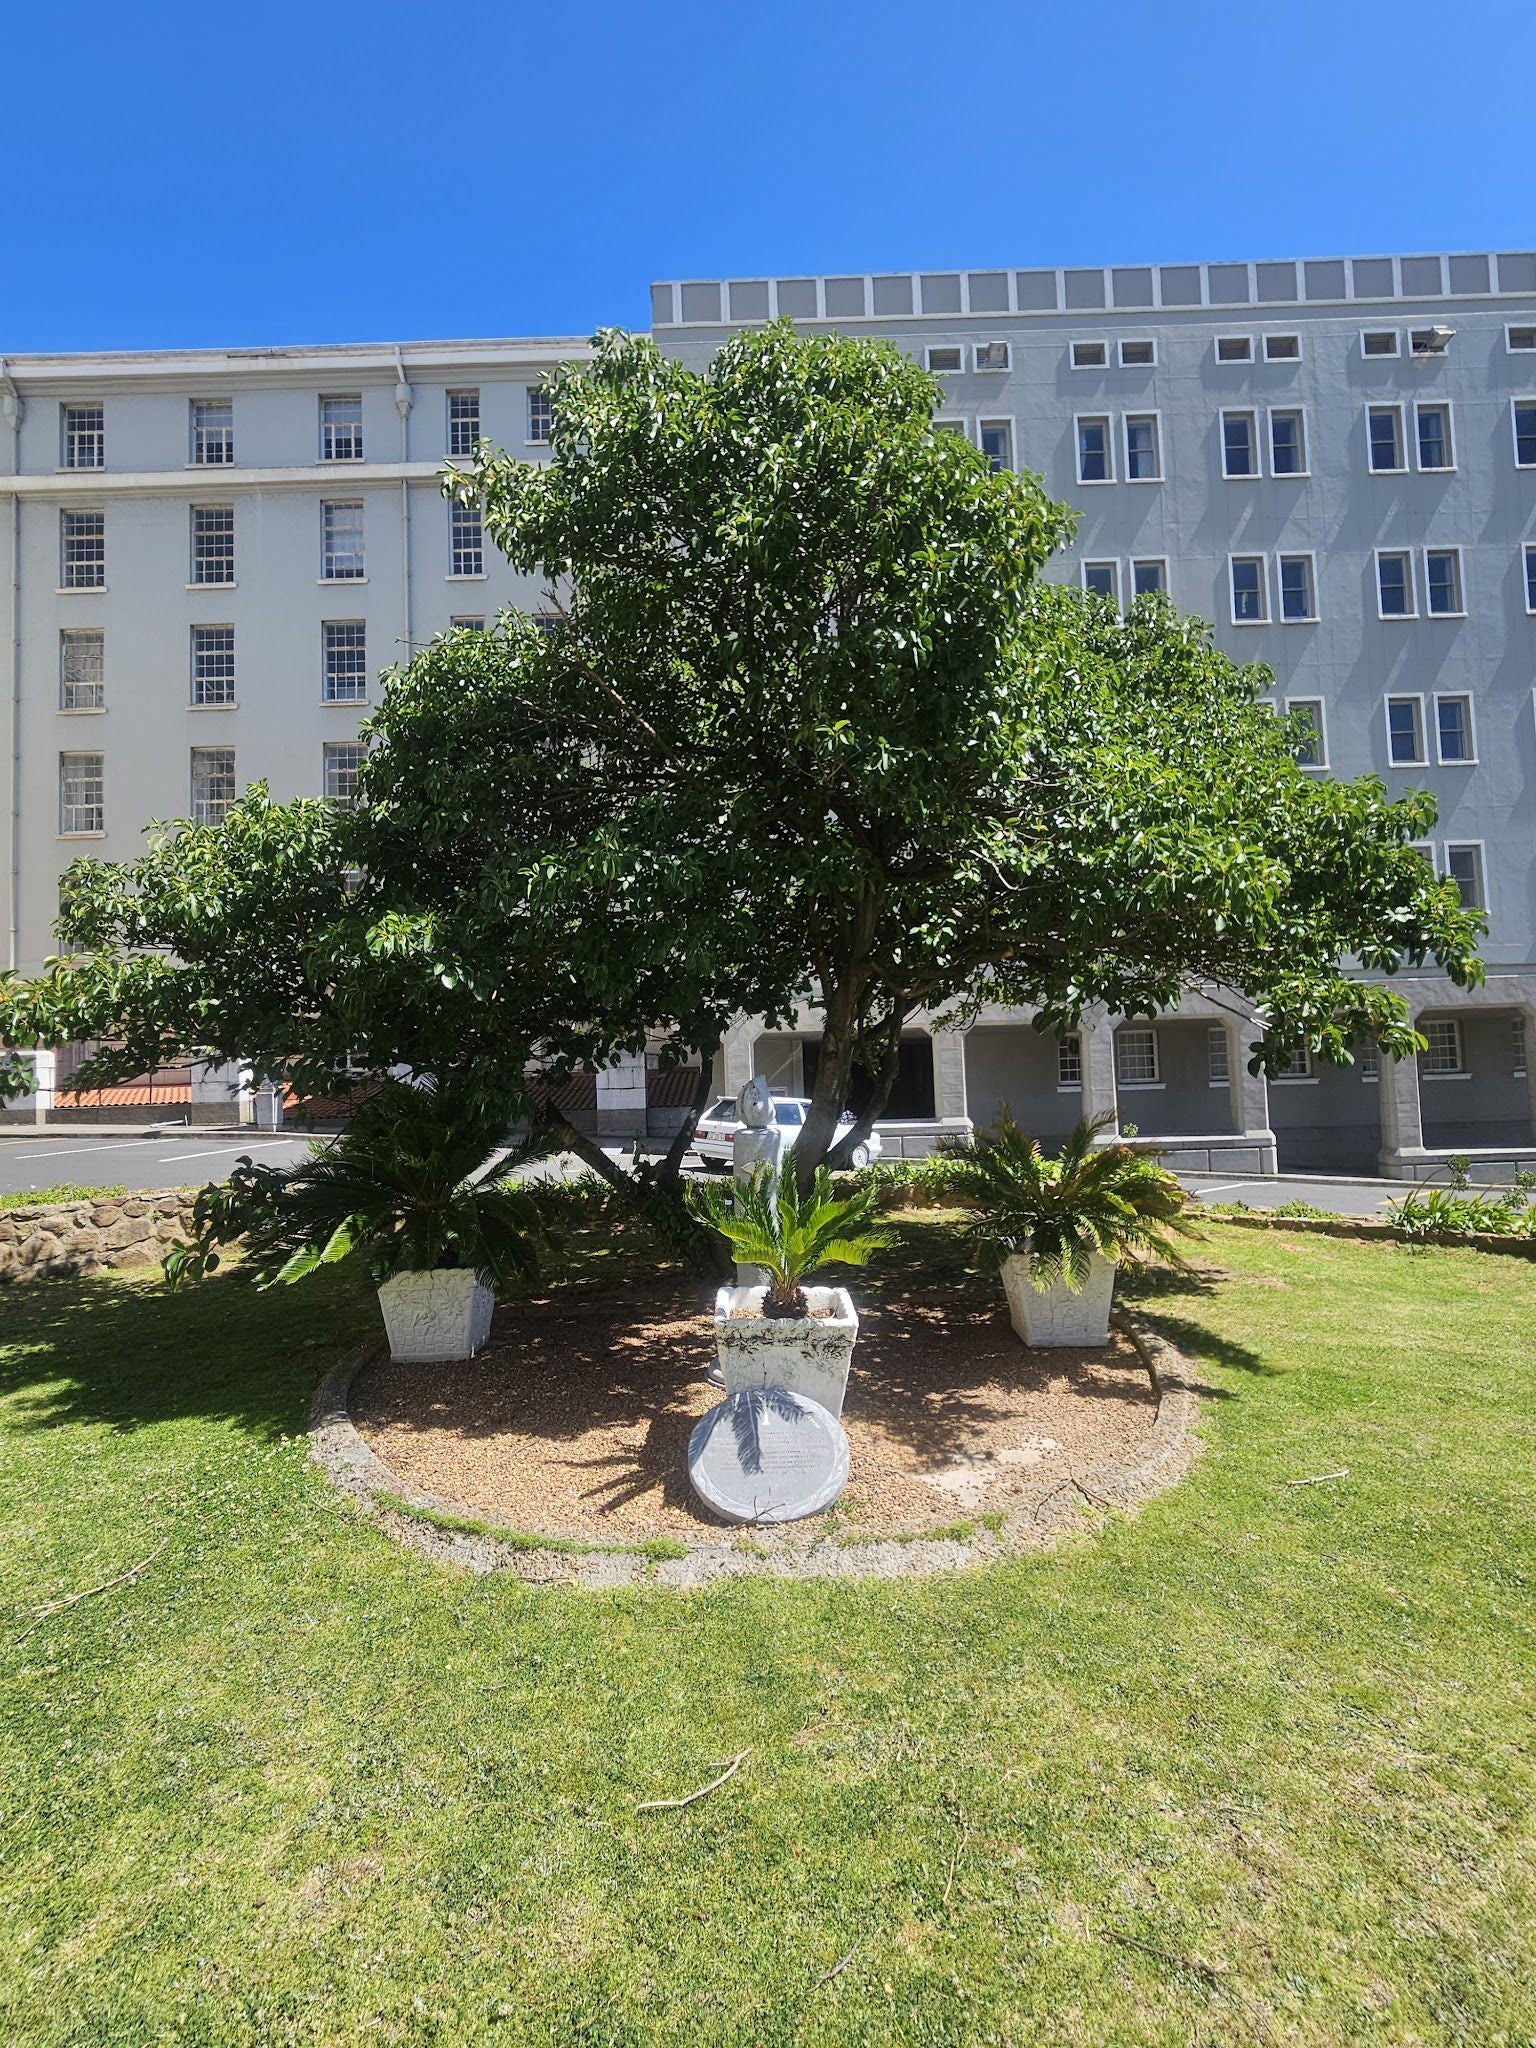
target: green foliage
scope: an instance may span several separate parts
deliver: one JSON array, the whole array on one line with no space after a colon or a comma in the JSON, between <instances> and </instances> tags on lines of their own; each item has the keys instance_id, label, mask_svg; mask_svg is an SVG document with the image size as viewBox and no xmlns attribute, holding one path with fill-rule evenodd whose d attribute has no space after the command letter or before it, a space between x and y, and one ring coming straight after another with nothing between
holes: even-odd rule
<instances>
[{"instance_id":1,"label":"green foliage","mask_svg":"<svg viewBox=\"0 0 1536 2048\"><path fill-rule=\"evenodd\" d=\"M1536 1227L1529 1191L1516 1187L1506 1192L1469 1193L1465 1176L1446 1188L1415 1189L1404 1197L1386 1203L1387 1219L1413 1237L1465 1236L1475 1234L1530 1235Z\"/></svg>"},{"instance_id":2,"label":"green foliage","mask_svg":"<svg viewBox=\"0 0 1536 2048\"><path fill-rule=\"evenodd\" d=\"M878 1195L873 1187L863 1187L842 1198L834 1196L829 1171L820 1167L806 1192L800 1192L791 1159L787 1158L776 1180L768 1166L759 1167L747 1183L724 1187L696 1181L689 1192L696 1214L727 1241L739 1262L761 1267L769 1276L765 1315L803 1318L808 1312L802 1286L814 1273L831 1264L861 1265L890 1239L874 1221Z\"/></svg>"},{"instance_id":3,"label":"green foliage","mask_svg":"<svg viewBox=\"0 0 1536 2048\"><path fill-rule=\"evenodd\" d=\"M168 1253L163 1266L171 1286L201 1278L219 1265L222 1248L238 1241L261 1286L292 1282L357 1253L376 1284L404 1271L470 1267L498 1288L535 1273L539 1210L526 1193L501 1179L471 1179L483 1169L500 1133L468 1110L451 1089L393 1082L373 1096L345 1133L295 1169L271 1167L243 1157L225 1184L205 1187L196 1198L193 1241Z\"/></svg>"},{"instance_id":4,"label":"green foliage","mask_svg":"<svg viewBox=\"0 0 1536 2048\"><path fill-rule=\"evenodd\" d=\"M997 1131L978 1131L970 1151L962 1156L963 1183L979 1213L971 1234L985 1263L999 1268L1011 1254L1028 1252L1030 1284L1042 1291L1062 1280L1072 1292L1080 1291L1090 1274L1093 1255L1133 1264L1152 1254L1180 1264L1175 1237L1196 1234L1182 1213L1187 1199L1181 1185L1146 1153L1121 1144L1098 1147L1093 1140L1106 1119L1080 1120L1056 1157L1051 1157L1005 1113Z\"/></svg>"},{"instance_id":5,"label":"green foliage","mask_svg":"<svg viewBox=\"0 0 1536 2048\"><path fill-rule=\"evenodd\" d=\"M1316 1220L1333 1218L1337 1213L1303 1199L1298 1198L1277 1207L1271 1213L1278 1217L1287 1218Z\"/></svg>"},{"instance_id":6,"label":"green foliage","mask_svg":"<svg viewBox=\"0 0 1536 2048\"><path fill-rule=\"evenodd\" d=\"M894 1207L906 1203L943 1203L965 1197L966 1183L961 1161L953 1152L936 1151L922 1158L879 1160L853 1174L834 1176L834 1188L840 1193L862 1185L874 1189L882 1207Z\"/></svg>"},{"instance_id":7,"label":"green foliage","mask_svg":"<svg viewBox=\"0 0 1536 2048\"><path fill-rule=\"evenodd\" d=\"M46 1189L0 1193L0 1210L11 1210L35 1206L63 1204L120 1197L126 1193L126 1188L120 1185L94 1186L71 1184L60 1184Z\"/></svg>"}]
</instances>

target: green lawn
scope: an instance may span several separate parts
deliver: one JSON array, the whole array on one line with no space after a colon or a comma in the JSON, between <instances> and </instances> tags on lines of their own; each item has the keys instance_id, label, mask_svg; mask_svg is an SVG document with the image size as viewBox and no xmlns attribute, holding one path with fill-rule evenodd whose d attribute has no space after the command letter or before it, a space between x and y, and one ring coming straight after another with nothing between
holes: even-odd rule
<instances>
[{"instance_id":1,"label":"green lawn","mask_svg":"<svg viewBox=\"0 0 1536 2048\"><path fill-rule=\"evenodd\" d=\"M1536 2037L1536 1749L1533 1745L1536 1271L1522 1261L1213 1227L1204 1250L1223 1274L1146 1290L1145 1312L1211 1368L1205 1454L1184 1486L1090 1540L951 1577L851 1584L744 1580L704 1594L553 1592L448 1573L400 1550L326 1490L299 1437L321 1370L374 1313L344 1274L258 1297L236 1273L175 1299L139 1279L39 1284L0 1296L0 1704L0 2039L8 2048L305 2044L934 2044L1520 2044ZM636 1815L636 1802L699 1787L742 1749L750 1756L726 1789L684 1811ZM167 1540L139 1577L30 1626L38 1607L125 1571ZM935 1225L903 1225L905 1255L936 1241ZM1347 1482L1293 1489L1286 1480L1349 1467Z\"/></svg>"}]
</instances>

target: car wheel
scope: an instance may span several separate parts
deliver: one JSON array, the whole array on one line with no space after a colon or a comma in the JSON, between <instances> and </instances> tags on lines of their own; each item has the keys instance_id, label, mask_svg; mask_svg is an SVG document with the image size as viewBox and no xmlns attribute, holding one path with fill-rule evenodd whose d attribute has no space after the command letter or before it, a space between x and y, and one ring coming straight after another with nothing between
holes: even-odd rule
<instances>
[{"instance_id":1,"label":"car wheel","mask_svg":"<svg viewBox=\"0 0 1536 2048\"><path fill-rule=\"evenodd\" d=\"M851 1155L851 1164L854 1169L862 1169L870 1163L870 1153L867 1144L861 1144L855 1147Z\"/></svg>"}]
</instances>

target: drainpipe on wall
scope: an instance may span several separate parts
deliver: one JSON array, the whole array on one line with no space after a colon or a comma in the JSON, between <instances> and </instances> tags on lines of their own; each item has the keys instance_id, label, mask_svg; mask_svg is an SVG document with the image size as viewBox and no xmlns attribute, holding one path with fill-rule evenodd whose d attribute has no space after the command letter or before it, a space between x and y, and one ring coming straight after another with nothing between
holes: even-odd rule
<instances>
[{"instance_id":1,"label":"drainpipe on wall","mask_svg":"<svg viewBox=\"0 0 1536 2048\"><path fill-rule=\"evenodd\" d=\"M412 651L412 616L408 480L402 476L400 484L403 661L409 662ZM407 377L401 350L397 344L394 351L397 379L394 397L400 424L400 459L403 466L408 461L408 423L413 404L413 392Z\"/></svg>"},{"instance_id":2,"label":"drainpipe on wall","mask_svg":"<svg viewBox=\"0 0 1536 2048\"><path fill-rule=\"evenodd\" d=\"M22 779L21 735L20 552L21 500L18 492L10 493L10 730L9 843L7 967L14 972L19 963L19 898L21 854L20 806ZM0 409L11 436L10 474L19 475L19 431L25 411L24 401L11 378L4 358L0 358Z\"/></svg>"}]
</instances>

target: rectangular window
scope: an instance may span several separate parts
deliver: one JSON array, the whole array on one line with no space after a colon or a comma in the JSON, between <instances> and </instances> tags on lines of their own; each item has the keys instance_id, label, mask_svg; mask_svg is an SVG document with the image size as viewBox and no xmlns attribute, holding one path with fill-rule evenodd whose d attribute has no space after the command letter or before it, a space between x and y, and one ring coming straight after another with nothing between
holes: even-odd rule
<instances>
[{"instance_id":1,"label":"rectangular window","mask_svg":"<svg viewBox=\"0 0 1536 2048\"><path fill-rule=\"evenodd\" d=\"M1441 764L1470 763L1476 759L1473 737L1471 699L1464 695L1437 695L1435 699L1438 753Z\"/></svg>"},{"instance_id":2,"label":"rectangular window","mask_svg":"<svg viewBox=\"0 0 1536 2048\"><path fill-rule=\"evenodd\" d=\"M1370 1083L1379 1082L1379 1048L1372 1042L1361 1042L1358 1046L1356 1060L1361 1080Z\"/></svg>"},{"instance_id":3,"label":"rectangular window","mask_svg":"<svg viewBox=\"0 0 1536 2048\"><path fill-rule=\"evenodd\" d=\"M532 444L545 445L550 441L552 425L552 410L550 394L541 387L529 387L527 394L527 441Z\"/></svg>"},{"instance_id":4,"label":"rectangular window","mask_svg":"<svg viewBox=\"0 0 1536 2048\"><path fill-rule=\"evenodd\" d=\"M1133 559L1132 566L1133 596L1167 593L1167 562L1162 558Z\"/></svg>"},{"instance_id":5,"label":"rectangular window","mask_svg":"<svg viewBox=\"0 0 1536 2048\"><path fill-rule=\"evenodd\" d=\"M1119 360L1122 367L1142 367L1156 365L1156 343L1152 338L1121 339L1119 346Z\"/></svg>"},{"instance_id":6,"label":"rectangular window","mask_svg":"<svg viewBox=\"0 0 1536 2048\"><path fill-rule=\"evenodd\" d=\"M1461 616L1464 611L1460 549L1426 549L1425 561L1426 600L1428 612L1433 616Z\"/></svg>"},{"instance_id":7,"label":"rectangular window","mask_svg":"<svg viewBox=\"0 0 1536 2048\"><path fill-rule=\"evenodd\" d=\"M1157 1036L1154 1028L1122 1028L1116 1034L1117 1077L1119 1084L1125 1086L1152 1085L1159 1080Z\"/></svg>"},{"instance_id":8,"label":"rectangular window","mask_svg":"<svg viewBox=\"0 0 1536 2048\"><path fill-rule=\"evenodd\" d=\"M1076 421L1078 468L1078 482L1086 484L1112 482L1110 422L1106 416L1080 417Z\"/></svg>"},{"instance_id":9,"label":"rectangular window","mask_svg":"<svg viewBox=\"0 0 1536 2048\"><path fill-rule=\"evenodd\" d=\"M1523 1014L1516 1013L1511 1020L1511 1050L1513 1075L1518 1078L1523 1078L1526 1073L1526 1021Z\"/></svg>"},{"instance_id":10,"label":"rectangular window","mask_svg":"<svg viewBox=\"0 0 1536 2048\"><path fill-rule=\"evenodd\" d=\"M979 373L990 373L1007 372L1011 367L1011 344L1003 339L975 343L973 354L974 370Z\"/></svg>"},{"instance_id":11,"label":"rectangular window","mask_svg":"<svg viewBox=\"0 0 1536 2048\"><path fill-rule=\"evenodd\" d=\"M1079 1089L1082 1084L1081 1035L1075 1034L1064 1034L1058 1041L1058 1088Z\"/></svg>"},{"instance_id":12,"label":"rectangular window","mask_svg":"<svg viewBox=\"0 0 1536 2048\"><path fill-rule=\"evenodd\" d=\"M67 404L61 406L61 462L65 469L98 469L104 467L104 409L101 403Z\"/></svg>"},{"instance_id":13,"label":"rectangular window","mask_svg":"<svg viewBox=\"0 0 1536 2048\"><path fill-rule=\"evenodd\" d=\"M61 550L60 583L64 589L105 588L104 511L64 511L60 512L60 544Z\"/></svg>"},{"instance_id":14,"label":"rectangular window","mask_svg":"<svg viewBox=\"0 0 1536 2048\"><path fill-rule=\"evenodd\" d=\"M369 681L367 654L366 625L363 620L325 621L322 626L323 658L323 701L329 703L358 703L366 700Z\"/></svg>"},{"instance_id":15,"label":"rectangular window","mask_svg":"<svg viewBox=\"0 0 1536 2048\"><path fill-rule=\"evenodd\" d=\"M1536 545L1526 544L1523 549L1525 600L1527 613L1536 614Z\"/></svg>"},{"instance_id":16,"label":"rectangular window","mask_svg":"<svg viewBox=\"0 0 1536 2048\"><path fill-rule=\"evenodd\" d=\"M480 633L485 631L485 615L453 615L450 620L450 629L456 631L466 631Z\"/></svg>"},{"instance_id":17,"label":"rectangular window","mask_svg":"<svg viewBox=\"0 0 1536 2048\"><path fill-rule=\"evenodd\" d=\"M323 792L325 797L341 806L349 808L356 802L359 775L364 755L363 744L356 742L327 742L323 749Z\"/></svg>"},{"instance_id":18,"label":"rectangular window","mask_svg":"<svg viewBox=\"0 0 1536 2048\"><path fill-rule=\"evenodd\" d=\"M1396 357L1399 352L1399 336L1396 330L1363 331L1361 338L1362 354L1368 358Z\"/></svg>"},{"instance_id":19,"label":"rectangular window","mask_svg":"<svg viewBox=\"0 0 1536 2048\"><path fill-rule=\"evenodd\" d=\"M1217 363L1250 363L1253 358L1253 342L1249 335L1218 337L1214 346Z\"/></svg>"},{"instance_id":20,"label":"rectangular window","mask_svg":"<svg viewBox=\"0 0 1536 2048\"><path fill-rule=\"evenodd\" d=\"M1083 587L1089 593L1108 599L1117 604L1119 600L1119 581L1118 562L1114 560L1085 561L1082 566Z\"/></svg>"},{"instance_id":21,"label":"rectangular window","mask_svg":"<svg viewBox=\"0 0 1536 2048\"><path fill-rule=\"evenodd\" d=\"M1233 623L1264 623L1268 618L1265 585L1265 565L1263 556L1229 557L1231 585L1231 614Z\"/></svg>"},{"instance_id":22,"label":"rectangular window","mask_svg":"<svg viewBox=\"0 0 1536 2048\"><path fill-rule=\"evenodd\" d=\"M1208 1027L1207 1040L1208 1084L1214 1087L1230 1085L1230 1058L1228 1034L1225 1026L1212 1022Z\"/></svg>"},{"instance_id":23,"label":"rectangular window","mask_svg":"<svg viewBox=\"0 0 1536 2048\"><path fill-rule=\"evenodd\" d=\"M1397 405L1374 406L1368 409L1369 467L1373 473L1399 472L1404 468L1400 409Z\"/></svg>"},{"instance_id":24,"label":"rectangular window","mask_svg":"<svg viewBox=\"0 0 1536 2048\"><path fill-rule=\"evenodd\" d=\"M1264 354L1267 361L1295 361L1301 358L1301 344L1299 334L1269 334L1264 336Z\"/></svg>"},{"instance_id":25,"label":"rectangular window","mask_svg":"<svg viewBox=\"0 0 1536 2048\"><path fill-rule=\"evenodd\" d=\"M1082 340L1071 343L1071 364L1074 369L1103 368L1107 366L1107 344L1101 340Z\"/></svg>"},{"instance_id":26,"label":"rectangular window","mask_svg":"<svg viewBox=\"0 0 1536 2048\"><path fill-rule=\"evenodd\" d=\"M361 580L364 576L364 509L362 501L324 501L322 505L322 581Z\"/></svg>"},{"instance_id":27,"label":"rectangular window","mask_svg":"<svg viewBox=\"0 0 1536 2048\"><path fill-rule=\"evenodd\" d=\"M217 825L222 823L236 797L235 750L232 746L196 747L191 750L191 812L193 823L200 825Z\"/></svg>"},{"instance_id":28,"label":"rectangular window","mask_svg":"<svg viewBox=\"0 0 1536 2048\"><path fill-rule=\"evenodd\" d=\"M1304 1044L1289 1050L1283 1063L1276 1071L1275 1078L1281 1080L1306 1080L1312 1077L1312 1059L1310 1049Z\"/></svg>"},{"instance_id":29,"label":"rectangular window","mask_svg":"<svg viewBox=\"0 0 1536 2048\"><path fill-rule=\"evenodd\" d=\"M191 510L191 557L189 581L195 585L215 585L232 584L235 580L234 506L194 506Z\"/></svg>"},{"instance_id":30,"label":"rectangular window","mask_svg":"<svg viewBox=\"0 0 1536 2048\"><path fill-rule=\"evenodd\" d=\"M1512 352L1536 351L1536 326L1511 326L1506 329L1506 338L1507 348Z\"/></svg>"},{"instance_id":31,"label":"rectangular window","mask_svg":"<svg viewBox=\"0 0 1536 2048\"><path fill-rule=\"evenodd\" d=\"M981 421L979 429L981 450L994 473L1013 469L1013 429L1010 421Z\"/></svg>"},{"instance_id":32,"label":"rectangular window","mask_svg":"<svg viewBox=\"0 0 1536 2048\"><path fill-rule=\"evenodd\" d=\"M60 791L60 833L64 835L87 833L101 833L104 829L104 755L99 752L62 752L59 757Z\"/></svg>"},{"instance_id":33,"label":"rectangular window","mask_svg":"<svg viewBox=\"0 0 1536 2048\"><path fill-rule=\"evenodd\" d=\"M321 396L320 403L321 459L325 461L355 461L363 458L362 401L360 392L340 395Z\"/></svg>"},{"instance_id":34,"label":"rectangular window","mask_svg":"<svg viewBox=\"0 0 1536 2048\"><path fill-rule=\"evenodd\" d=\"M1324 709L1322 701L1313 699L1287 699L1286 710L1305 727L1295 743L1294 757L1298 765L1304 768L1321 770L1327 766Z\"/></svg>"},{"instance_id":35,"label":"rectangular window","mask_svg":"<svg viewBox=\"0 0 1536 2048\"><path fill-rule=\"evenodd\" d=\"M1419 1026L1427 1043L1420 1059L1421 1071L1430 1074L1459 1074L1464 1072L1460 1025L1459 1020L1452 1018L1424 1019Z\"/></svg>"},{"instance_id":36,"label":"rectangular window","mask_svg":"<svg viewBox=\"0 0 1536 2048\"><path fill-rule=\"evenodd\" d=\"M1307 473L1306 440L1304 414L1299 410L1271 411L1269 416L1270 434L1271 472L1275 476L1299 476Z\"/></svg>"},{"instance_id":37,"label":"rectangular window","mask_svg":"<svg viewBox=\"0 0 1536 2048\"><path fill-rule=\"evenodd\" d=\"M456 577L483 575L483 526L481 509L478 504L453 500L450 509L451 531L451 574Z\"/></svg>"},{"instance_id":38,"label":"rectangular window","mask_svg":"<svg viewBox=\"0 0 1536 2048\"><path fill-rule=\"evenodd\" d=\"M1127 481L1161 481L1159 425L1156 415L1127 415L1124 422Z\"/></svg>"},{"instance_id":39,"label":"rectangular window","mask_svg":"<svg viewBox=\"0 0 1536 2048\"><path fill-rule=\"evenodd\" d=\"M480 437L480 395L478 389L450 390L447 394L447 453L454 457L472 455Z\"/></svg>"},{"instance_id":40,"label":"rectangular window","mask_svg":"<svg viewBox=\"0 0 1536 2048\"><path fill-rule=\"evenodd\" d=\"M233 411L231 398L190 401L191 461L198 465L232 465L234 461Z\"/></svg>"},{"instance_id":41,"label":"rectangular window","mask_svg":"<svg viewBox=\"0 0 1536 2048\"><path fill-rule=\"evenodd\" d=\"M1536 467L1536 400L1517 400L1512 404L1516 463L1519 468Z\"/></svg>"},{"instance_id":42,"label":"rectangular window","mask_svg":"<svg viewBox=\"0 0 1536 2048\"><path fill-rule=\"evenodd\" d=\"M1422 701L1417 696L1388 698L1386 703L1390 761L1394 766L1422 766L1425 760Z\"/></svg>"},{"instance_id":43,"label":"rectangular window","mask_svg":"<svg viewBox=\"0 0 1536 2048\"><path fill-rule=\"evenodd\" d=\"M1314 564L1311 555L1281 555L1279 559L1280 615L1284 622L1314 622L1318 616L1316 598Z\"/></svg>"},{"instance_id":44,"label":"rectangular window","mask_svg":"<svg viewBox=\"0 0 1536 2048\"><path fill-rule=\"evenodd\" d=\"M197 707L229 707L236 702L235 633L234 625L193 625L191 629L191 704Z\"/></svg>"},{"instance_id":45,"label":"rectangular window","mask_svg":"<svg viewBox=\"0 0 1536 2048\"><path fill-rule=\"evenodd\" d=\"M59 706L62 711L96 711L104 708L104 632L96 629L65 629L60 632L60 691Z\"/></svg>"},{"instance_id":46,"label":"rectangular window","mask_svg":"<svg viewBox=\"0 0 1536 2048\"><path fill-rule=\"evenodd\" d=\"M1251 412L1225 412L1221 414L1222 436L1223 476L1230 479L1250 478L1259 474L1255 417Z\"/></svg>"},{"instance_id":47,"label":"rectangular window","mask_svg":"<svg viewBox=\"0 0 1536 2048\"><path fill-rule=\"evenodd\" d=\"M926 367L932 374L953 374L961 371L963 364L963 351L959 345L928 346L926 353Z\"/></svg>"},{"instance_id":48,"label":"rectangular window","mask_svg":"<svg viewBox=\"0 0 1536 2048\"><path fill-rule=\"evenodd\" d=\"M1450 408L1447 404L1416 404L1415 411L1418 467L1422 471L1447 470L1453 467Z\"/></svg>"},{"instance_id":49,"label":"rectangular window","mask_svg":"<svg viewBox=\"0 0 1536 2048\"><path fill-rule=\"evenodd\" d=\"M1410 555L1404 551L1378 552L1377 563L1379 613L1382 618L1405 618L1415 616L1414 590Z\"/></svg>"},{"instance_id":50,"label":"rectangular window","mask_svg":"<svg viewBox=\"0 0 1536 2048\"><path fill-rule=\"evenodd\" d=\"M1446 877L1457 884L1464 908L1486 909L1482 849L1478 844L1447 844L1445 849Z\"/></svg>"}]
</instances>

